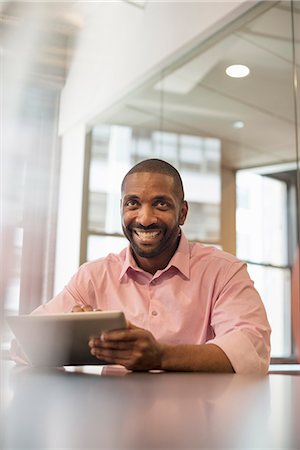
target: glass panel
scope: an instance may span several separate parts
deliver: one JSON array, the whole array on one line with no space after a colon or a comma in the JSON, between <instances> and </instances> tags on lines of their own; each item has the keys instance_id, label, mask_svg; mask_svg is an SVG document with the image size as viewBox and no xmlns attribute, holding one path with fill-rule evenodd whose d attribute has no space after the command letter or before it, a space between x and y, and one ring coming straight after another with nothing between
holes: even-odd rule
<instances>
[{"instance_id":1,"label":"glass panel","mask_svg":"<svg viewBox=\"0 0 300 450\"><path fill-rule=\"evenodd\" d=\"M294 350L300 364L300 283L300 265L299 261L300 255L300 142L299 138L300 134L300 94L299 87L300 73L299 69L300 65L300 7L299 2L292 1L292 6L293 15L294 47L295 56L294 77L294 89L295 107L297 114L295 124L297 128L297 134L295 134L296 139L297 151L296 157L297 159L296 181L295 192L297 194L295 200L298 201L294 210L296 229L296 245L293 254L293 284L292 288L293 296L293 326ZM297 253L298 259L296 256Z\"/></svg>"},{"instance_id":2,"label":"glass panel","mask_svg":"<svg viewBox=\"0 0 300 450\"><path fill-rule=\"evenodd\" d=\"M287 186L285 182L270 178L246 171L239 171L236 178L237 186L237 256L241 258L254 262L278 265L288 265L287 217Z\"/></svg>"},{"instance_id":3,"label":"glass panel","mask_svg":"<svg viewBox=\"0 0 300 450\"><path fill-rule=\"evenodd\" d=\"M99 137L96 142L96 150L94 150L95 137L92 142L89 188L89 204L88 227L91 233L96 231L111 234L118 233L122 234L119 205L121 180L132 165L148 157L157 157L168 161L180 170L185 188L185 195L190 204L190 212L184 229L189 239L211 242L218 242L220 238L220 165L221 155L220 141L216 139L203 138L199 136L185 135L173 133L162 133L158 131L151 131L123 126L110 125L104 127L103 134L99 125L97 129L97 137L101 136L102 149L106 149L107 157L99 157ZM122 155L118 152L121 147ZM104 151L100 154L104 155Z\"/></svg>"},{"instance_id":4,"label":"glass panel","mask_svg":"<svg viewBox=\"0 0 300 450\"><path fill-rule=\"evenodd\" d=\"M20 287L20 279L21 263L23 240L23 228L18 227L14 229L14 235L12 253L13 262L12 264L13 272L10 277L7 284L6 289L4 300L4 309L9 313L18 313L19 309Z\"/></svg>"},{"instance_id":5,"label":"glass panel","mask_svg":"<svg viewBox=\"0 0 300 450\"><path fill-rule=\"evenodd\" d=\"M87 260L89 261L97 259L106 256L110 253L118 253L127 246L128 242L125 237L121 237L101 236L91 235L88 237L88 241Z\"/></svg>"},{"instance_id":6,"label":"glass panel","mask_svg":"<svg viewBox=\"0 0 300 450\"><path fill-rule=\"evenodd\" d=\"M184 231L187 236L192 240L198 240L200 239L209 242L214 242L218 241L219 237L220 227L220 216L219 205L196 203L198 202L189 201L189 209L188 216L186 222L184 226Z\"/></svg>"},{"instance_id":7,"label":"glass panel","mask_svg":"<svg viewBox=\"0 0 300 450\"><path fill-rule=\"evenodd\" d=\"M106 161L107 160L108 152L108 146L110 131L110 127L108 126L102 125L104 126L97 126L93 128L92 133L92 155L94 160L102 160Z\"/></svg>"},{"instance_id":8,"label":"glass panel","mask_svg":"<svg viewBox=\"0 0 300 450\"><path fill-rule=\"evenodd\" d=\"M116 160L122 161L124 169L145 158L154 157L165 159L176 166L182 175L190 210L184 229L189 239L219 243L226 250L234 251L235 237L238 257L261 264L248 267L267 307L273 329L273 356L291 355L290 292L290 274L299 236L299 189L300 180L295 137L295 104L300 95L292 88L294 55L299 65L299 38L292 42L291 2L277 2L258 2L250 13L220 32L210 40L201 43L173 65L164 69L163 74L133 92L109 118L111 132L123 124L123 140L118 153L109 139L107 149L114 173L108 170L108 166L96 168L96 158L94 158L95 169L91 171L91 192L109 193L108 185L122 175ZM251 71L245 78L233 78L226 75L226 68L233 63L245 64ZM293 2L295 33L299 35L300 8L297 2ZM107 229L106 222L99 217L96 229ZM237 186L236 199L233 193L236 173ZM223 210L220 216L221 186L222 190ZM237 213L235 218L235 201L237 201Z\"/></svg>"},{"instance_id":9,"label":"glass panel","mask_svg":"<svg viewBox=\"0 0 300 450\"><path fill-rule=\"evenodd\" d=\"M289 269L281 269L248 264L248 270L250 275L255 282L255 286L259 292L264 302L269 320L272 330L271 339L272 357L289 357L292 351L291 340L291 315L290 291L291 275Z\"/></svg>"}]
</instances>

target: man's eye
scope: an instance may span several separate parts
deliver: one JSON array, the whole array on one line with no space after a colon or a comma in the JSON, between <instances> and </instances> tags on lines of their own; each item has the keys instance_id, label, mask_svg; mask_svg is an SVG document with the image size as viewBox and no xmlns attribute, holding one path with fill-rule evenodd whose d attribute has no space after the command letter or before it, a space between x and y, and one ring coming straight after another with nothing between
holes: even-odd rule
<instances>
[{"instance_id":1,"label":"man's eye","mask_svg":"<svg viewBox=\"0 0 300 450\"><path fill-rule=\"evenodd\" d=\"M125 207L126 206L130 208L136 207L138 203L136 200L129 200L125 203Z\"/></svg>"},{"instance_id":2,"label":"man's eye","mask_svg":"<svg viewBox=\"0 0 300 450\"><path fill-rule=\"evenodd\" d=\"M156 207L164 209L168 207L168 203L165 201L159 201L156 203Z\"/></svg>"}]
</instances>

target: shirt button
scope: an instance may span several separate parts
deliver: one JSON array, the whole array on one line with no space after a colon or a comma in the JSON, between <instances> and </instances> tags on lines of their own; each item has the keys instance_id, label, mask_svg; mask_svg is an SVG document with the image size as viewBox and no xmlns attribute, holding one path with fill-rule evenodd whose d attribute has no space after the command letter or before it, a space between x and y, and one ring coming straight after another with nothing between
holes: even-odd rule
<instances>
[{"instance_id":1,"label":"shirt button","mask_svg":"<svg viewBox=\"0 0 300 450\"><path fill-rule=\"evenodd\" d=\"M158 312L154 310L150 313L154 316L157 316L158 314Z\"/></svg>"}]
</instances>

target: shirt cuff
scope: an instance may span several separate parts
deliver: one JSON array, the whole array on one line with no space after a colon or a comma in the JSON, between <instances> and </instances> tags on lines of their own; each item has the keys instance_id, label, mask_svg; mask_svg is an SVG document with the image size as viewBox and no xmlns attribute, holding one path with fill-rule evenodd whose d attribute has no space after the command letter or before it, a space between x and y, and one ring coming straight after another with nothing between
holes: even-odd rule
<instances>
[{"instance_id":1,"label":"shirt cuff","mask_svg":"<svg viewBox=\"0 0 300 450\"><path fill-rule=\"evenodd\" d=\"M266 374L269 366L269 359L259 355L250 339L241 331L238 330L234 331L206 342L206 344L214 344L222 349L232 364L234 371L238 374Z\"/></svg>"},{"instance_id":2,"label":"shirt cuff","mask_svg":"<svg viewBox=\"0 0 300 450\"><path fill-rule=\"evenodd\" d=\"M14 361L15 363L23 365L29 365L29 362L24 352L22 351L17 342L14 338L11 342L11 346L9 352L10 359Z\"/></svg>"}]
</instances>

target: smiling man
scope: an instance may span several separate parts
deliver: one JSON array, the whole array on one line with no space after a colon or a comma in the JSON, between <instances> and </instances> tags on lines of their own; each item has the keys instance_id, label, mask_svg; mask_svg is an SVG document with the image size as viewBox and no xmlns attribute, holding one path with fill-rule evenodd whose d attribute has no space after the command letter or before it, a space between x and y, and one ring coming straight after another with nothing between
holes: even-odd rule
<instances>
[{"instance_id":1,"label":"smiling man","mask_svg":"<svg viewBox=\"0 0 300 450\"><path fill-rule=\"evenodd\" d=\"M89 345L93 355L110 363L120 364L131 370L146 370L155 369L189 371L231 372L265 374L268 369L270 353L270 329L263 304L249 277L245 264L226 252L197 243L189 243L181 229L188 212L188 205L184 198L184 191L180 175L176 169L166 162L158 159L150 159L141 162L133 167L124 178L121 189L121 211L123 231L130 244L119 254L110 254L106 257L84 264L73 277L63 291L48 303L38 308L34 313L81 311L95 309L124 311L128 322L128 328L106 332L91 339Z\"/></svg>"},{"instance_id":2,"label":"smiling man","mask_svg":"<svg viewBox=\"0 0 300 450\"><path fill-rule=\"evenodd\" d=\"M123 231L130 243L134 257L139 266L153 275L158 270L164 269L167 265L178 247L181 232L180 225L184 224L186 218L188 207L184 197L181 179L173 177L167 173L143 172L146 168L162 163L157 160L148 160L147 165L145 162L133 168L124 179L122 185L122 198L121 203L122 225Z\"/></svg>"}]
</instances>

